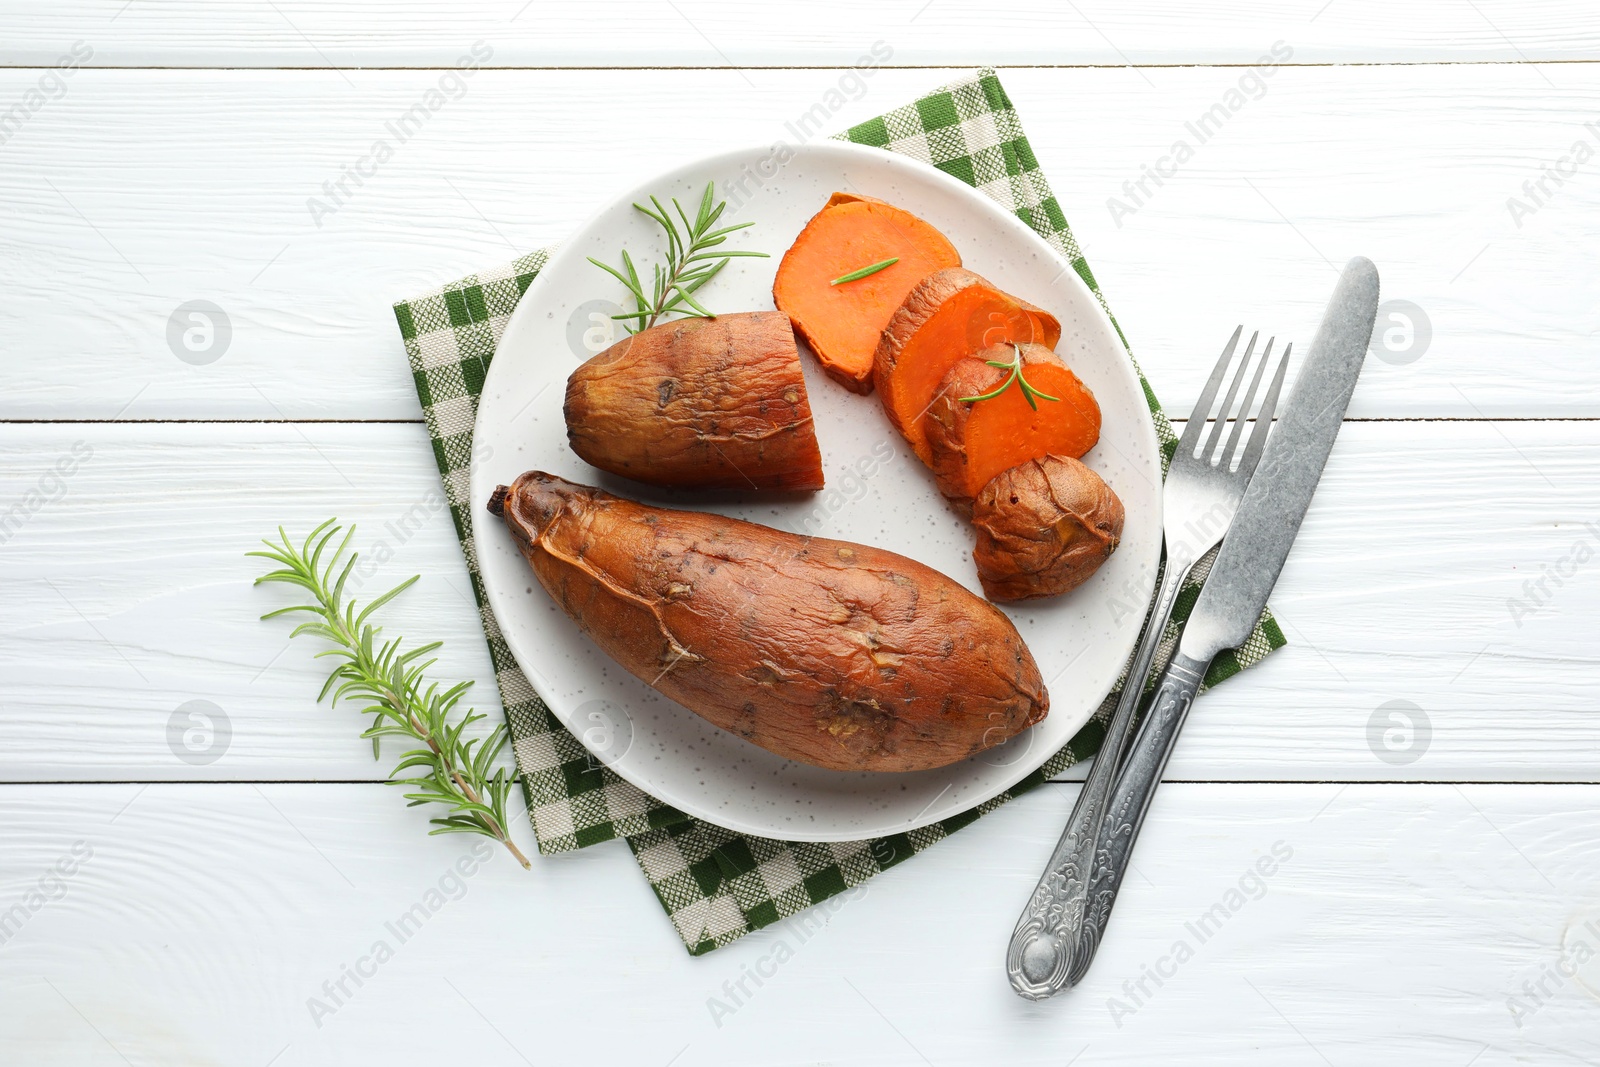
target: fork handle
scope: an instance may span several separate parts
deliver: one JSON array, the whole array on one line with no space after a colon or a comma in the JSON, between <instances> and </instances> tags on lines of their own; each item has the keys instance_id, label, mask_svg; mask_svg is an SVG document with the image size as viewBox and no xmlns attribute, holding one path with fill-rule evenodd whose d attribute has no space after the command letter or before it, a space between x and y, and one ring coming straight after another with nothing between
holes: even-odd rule
<instances>
[{"instance_id":1,"label":"fork handle","mask_svg":"<svg viewBox=\"0 0 1600 1067\"><path fill-rule=\"evenodd\" d=\"M1065 943L1069 974L1082 978L1101 942L1151 800L1209 665L1176 652L1163 674L1117 781L1090 848L1092 863L1087 876L1087 899L1074 937Z\"/></svg>"},{"instance_id":2,"label":"fork handle","mask_svg":"<svg viewBox=\"0 0 1600 1067\"><path fill-rule=\"evenodd\" d=\"M1184 581L1192 569L1194 560L1168 557L1160 588L1124 682L1124 687L1102 743L1066 827L1016 925L1007 950L1006 970L1013 989L1026 999L1042 1000L1078 982L1093 955L1076 950L1084 924L1084 909L1099 828L1131 738L1143 685Z\"/></svg>"}]
</instances>

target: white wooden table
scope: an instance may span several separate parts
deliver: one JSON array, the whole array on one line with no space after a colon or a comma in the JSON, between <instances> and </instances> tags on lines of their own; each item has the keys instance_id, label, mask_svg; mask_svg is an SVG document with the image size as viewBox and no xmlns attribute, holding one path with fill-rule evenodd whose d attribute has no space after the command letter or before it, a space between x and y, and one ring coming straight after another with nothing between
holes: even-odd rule
<instances>
[{"instance_id":1,"label":"white wooden table","mask_svg":"<svg viewBox=\"0 0 1600 1067\"><path fill-rule=\"evenodd\" d=\"M1600 124L1600 17L1582 0L1225 0L1221 2L816 0L784 10L749 0L391 2L79 0L47 6L0 3L0 499L0 776L0 1062L20 1064L622 1063L1123 1064L1547 1064L1600 1062L1600 723L1595 704L1600 524ZM1176 753L1104 950L1081 988L1043 1006L1016 999L1001 973L1004 940L1078 789L1068 782L1039 790L851 895L811 937L791 922L700 959L687 958L620 841L518 867L497 855L328 1018L307 1008L471 847L467 838L427 838L358 737L354 711L317 706L313 651L268 622L245 550L280 522L300 531L334 513L395 549L377 580L425 576L391 611L396 631L445 639L444 675L475 678L478 705L498 714L487 657L447 517L394 533L437 481L389 302L554 240L641 172L783 134L880 41L893 55L832 117L838 128L908 100L960 67L996 63L1079 238L1159 395L1182 417L1219 342L1239 320L1308 339L1339 262L1364 253L1381 265L1386 296L1415 304L1432 336L1368 366L1326 477L1274 599L1292 645L1204 700ZM317 220L306 206L480 40L487 66L346 200ZM1293 54L1164 185L1119 219L1107 207L1279 42ZM194 299L220 307L232 336L212 363L177 358L168 317ZM227 716L212 763L181 760L168 723L197 699ZM785 957L727 1016L734 984Z\"/></svg>"}]
</instances>

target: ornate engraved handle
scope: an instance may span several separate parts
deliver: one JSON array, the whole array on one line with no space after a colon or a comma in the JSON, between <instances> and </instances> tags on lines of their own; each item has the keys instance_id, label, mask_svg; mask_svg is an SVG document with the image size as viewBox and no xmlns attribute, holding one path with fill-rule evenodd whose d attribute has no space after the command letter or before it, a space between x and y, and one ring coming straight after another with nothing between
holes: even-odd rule
<instances>
[{"instance_id":1,"label":"ornate engraved handle","mask_svg":"<svg viewBox=\"0 0 1600 1067\"><path fill-rule=\"evenodd\" d=\"M1151 799L1208 665L1175 652L1153 696L1152 703L1102 809L1080 824L1077 811L1014 933L1006 961L1013 989L1028 999L1044 999L1081 980L1097 950ZM1092 799L1087 807L1099 807Z\"/></svg>"},{"instance_id":2,"label":"ornate engraved handle","mask_svg":"<svg viewBox=\"0 0 1600 1067\"><path fill-rule=\"evenodd\" d=\"M1143 685L1183 582L1194 561L1169 559L1154 606L1128 671L1121 697L1111 718L1104 741L1066 827L1018 921L1008 946L1006 966L1011 985L1018 994L1032 1000L1044 999L1077 982L1092 955L1075 952L1072 946L1079 940L1099 830L1130 740Z\"/></svg>"}]
</instances>

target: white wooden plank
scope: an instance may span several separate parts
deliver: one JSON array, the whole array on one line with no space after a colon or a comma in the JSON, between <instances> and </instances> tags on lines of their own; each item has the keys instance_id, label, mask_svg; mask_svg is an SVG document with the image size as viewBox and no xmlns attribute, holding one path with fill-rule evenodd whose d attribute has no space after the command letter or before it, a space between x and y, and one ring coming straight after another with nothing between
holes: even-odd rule
<instances>
[{"instance_id":1,"label":"white wooden plank","mask_svg":"<svg viewBox=\"0 0 1600 1067\"><path fill-rule=\"evenodd\" d=\"M493 44L493 63L517 66L832 65L852 63L877 40L889 45L896 63L979 64L1250 63L1275 39L1290 41L1303 62L1593 59L1598 39L1590 9L1575 0L1386 4L1376 0L1339 0L1332 4L1275 0L1231 0L1199 7L1174 0L1151 0L1137 5L1095 0L1062 5L1038 0L1007 0L979 6L914 0L868 5L822 0L800 6L716 0L684 0L668 5L629 0L579 4L542 0L458 3L445 8L413 0L349 3L180 0L159 4L113 0L81 0L40 10L12 0L0 8L6 27L0 59L7 63L48 64L75 38L92 42L98 64L178 66L446 66L475 38Z\"/></svg>"},{"instance_id":2,"label":"white wooden plank","mask_svg":"<svg viewBox=\"0 0 1600 1067\"><path fill-rule=\"evenodd\" d=\"M0 950L0 1043L11 1062L66 1064L454 1062L465 1056L488 1067L534 1063L1013 1063L1378 1064L1594 1063L1600 1054L1594 990L1600 987L1600 919L1591 890L1600 871L1590 815L1600 799L1596 786L1233 786L1172 784L1159 794L1106 941L1084 984L1055 1001L1030 1006L1010 993L1000 967L1006 938L1076 792L1051 786L1008 806L812 917L809 936L794 920L697 960L687 957L620 842L536 862L529 873L497 854L465 878L449 879L471 842L423 837L421 817L375 786L25 786L0 789L0 902L10 909L79 841L92 852ZM442 900L403 944L388 927L445 878ZM321 988L359 964L369 975L335 1004ZM316 1023L308 1003L314 996L337 1009ZM377 966L369 955L381 940L394 954Z\"/></svg>"},{"instance_id":3,"label":"white wooden plank","mask_svg":"<svg viewBox=\"0 0 1600 1067\"><path fill-rule=\"evenodd\" d=\"M449 519L430 494L438 485L422 428L416 425L122 424L0 427L0 514L41 486L50 497L0 549L0 720L5 738L0 777L11 780L366 779L384 773L357 738L356 712L313 705L321 677L306 643L290 648L285 621L257 622L258 613L291 602L284 591L249 588L260 562L241 555L280 522L301 533L331 514L362 525L357 543L370 557L385 543L395 553L363 587L372 592L419 571L424 581L391 609L392 632L447 641L441 676L477 679L476 701L498 717L490 671ZM1600 780L1592 697L1600 594L1595 561L1600 524L1600 422L1348 423L1274 599L1292 644L1264 666L1204 697L1175 756L1170 775L1190 779ZM180 706L196 698L215 702L231 720L231 745L214 763L190 765L169 747L168 722ZM1393 737L1398 754L1384 747L1389 712L1368 732L1378 709L1396 700L1414 702L1430 721L1427 741ZM43 473L80 440L94 451L60 488Z\"/></svg>"},{"instance_id":4,"label":"white wooden plank","mask_svg":"<svg viewBox=\"0 0 1600 1067\"><path fill-rule=\"evenodd\" d=\"M82 71L6 142L0 193L11 207L0 238L0 273L10 298L0 312L0 418L411 418L418 410L389 307L390 301L558 239L610 195L655 170L723 148L794 135L784 127L840 83L837 70L484 71L318 227L307 207L441 76L416 71L326 71ZM1431 322L1432 346L1407 366L1374 360L1355 402L1356 416L1600 416L1600 345L1587 317L1594 300L1590 251L1600 234L1600 184L1572 178L1517 228L1506 202L1582 138L1600 100L1600 66L1551 67L1552 87L1525 65L1279 69L1260 99L1250 101L1132 215L1114 220L1107 202L1163 158L1192 122L1248 76L1237 69L1013 70L1005 75L1043 164L1150 378L1176 414L1184 413L1215 350L1239 320L1307 341L1334 274L1328 264L1366 253L1384 269L1385 295L1420 304ZM197 298L217 303L231 319L232 341L216 362L197 367L178 358L168 343L169 317ZM917 95L949 72L880 71L833 117L840 128ZM0 101L23 94L35 73L0 71Z\"/></svg>"},{"instance_id":5,"label":"white wooden plank","mask_svg":"<svg viewBox=\"0 0 1600 1067\"><path fill-rule=\"evenodd\" d=\"M312 706L326 671L304 638L291 648L289 620L259 621L261 613L299 601L286 587L251 588L270 562L244 556L282 523L301 538L329 515L359 523L357 547L373 565L351 578L366 600L417 572L425 578L390 608L391 631L421 640L444 639L440 677L477 679L473 700L498 723L502 714L468 579L422 425L274 425L7 427L6 506L39 489L58 498L42 505L0 550L0 581L7 589L1 650L5 719L17 729L4 760L12 778L375 778L387 773L360 740L357 710ZM197 699L218 705L232 735L225 740L183 738L191 718L180 708ZM75 447L92 451L59 490L48 472ZM301 753L286 764L279 753Z\"/></svg>"}]
</instances>

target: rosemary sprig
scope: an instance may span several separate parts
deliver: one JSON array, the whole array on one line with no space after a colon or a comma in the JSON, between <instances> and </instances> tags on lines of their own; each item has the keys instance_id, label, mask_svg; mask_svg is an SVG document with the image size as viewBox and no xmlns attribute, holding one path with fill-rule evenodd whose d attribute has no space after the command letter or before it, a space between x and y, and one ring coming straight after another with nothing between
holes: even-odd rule
<instances>
[{"instance_id":1,"label":"rosemary sprig","mask_svg":"<svg viewBox=\"0 0 1600 1067\"><path fill-rule=\"evenodd\" d=\"M1023 395L1032 409L1037 410L1036 398L1059 403L1059 398L1045 394L1030 385L1022 372L1022 353L1019 345L1013 343L1015 354L1014 359L1009 362L989 360L985 361L988 366L1004 370L1009 369L1011 373L996 389L981 395L958 398L959 402L977 402L992 399L1001 395L1015 382L1019 384Z\"/></svg>"},{"instance_id":2,"label":"rosemary sprig","mask_svg":"<svg viewBox=\"0 0 1600 1067\"><path fill-rule=\"evenodd\" d=\"M675 197L672 201L677 221L654 195L650 199L653 209L637 203L632 205L663 228L668 241L665 265L652 265L652 284L647 291L628 252L623 249L621 271L590 256L588 261L620 280L634 298L636 310L611 316L625 322L630 334L649 328L666 315L675 314L693 317L715 317L693 295L723 269L732 257L768 258L768 253L751 251L712 251L722 245L730 234L753 225L751 221L714 229L727 204L713 201L714 183L708 182L693 222Z\"/></svg>"},{"instance_id":3,"label":"rosemary sprig","mask_svg":"<svg viewBox=\"0 0 1600 1067\"><path fill-rule=\"evenodd\" d=\"M900 257L891 257L843 275L830 281L830 285L834 286L870 276L898 263Z\"/></svg>"},{"instance_id":4,"label":"rosemary sprig","mask_svg":"<svg viewBox=\"0 0 1600 1067\"><path fill-rule=\"evenodd\" d=\"M315 602L278 609L262 616L263 620L301 611L316 617L297 626L291 636L310 635L321 637L333 646L316 654L339 659L317 699L366 701L363 711L374 719L361 736L371 738L376 760L381 738L398 735L422 744L404 753L390 776L391 783L407 788L408 807L435 802L449 807L449 814L432 820L431 834L477 833L501 842L526 869L531 865L507 833L506 799L514 780L505 767L493 767L507 740L507 728L502 722L485 738L466 738L468 728L487 717L470 709L453 722L452 715L472 681L461 682L444 690L424 676L436 659L423 659L443 645L437 641L401 651L402 638L379 643L381 628L368 624L374 612L419 580L416 575L371 601L361 611L343 596L344 586L360 554L345 554L356 530L353 525L329 555L327 551L342 528L331 518L315 528L298 549L280 526L278 542L264 540L267 549L246 553L271 560L283 567L256 578L255 585L278 581L305 589ZM401 779L394 776L418 767L425 773Z\"/></svg>"}]
</instances>

